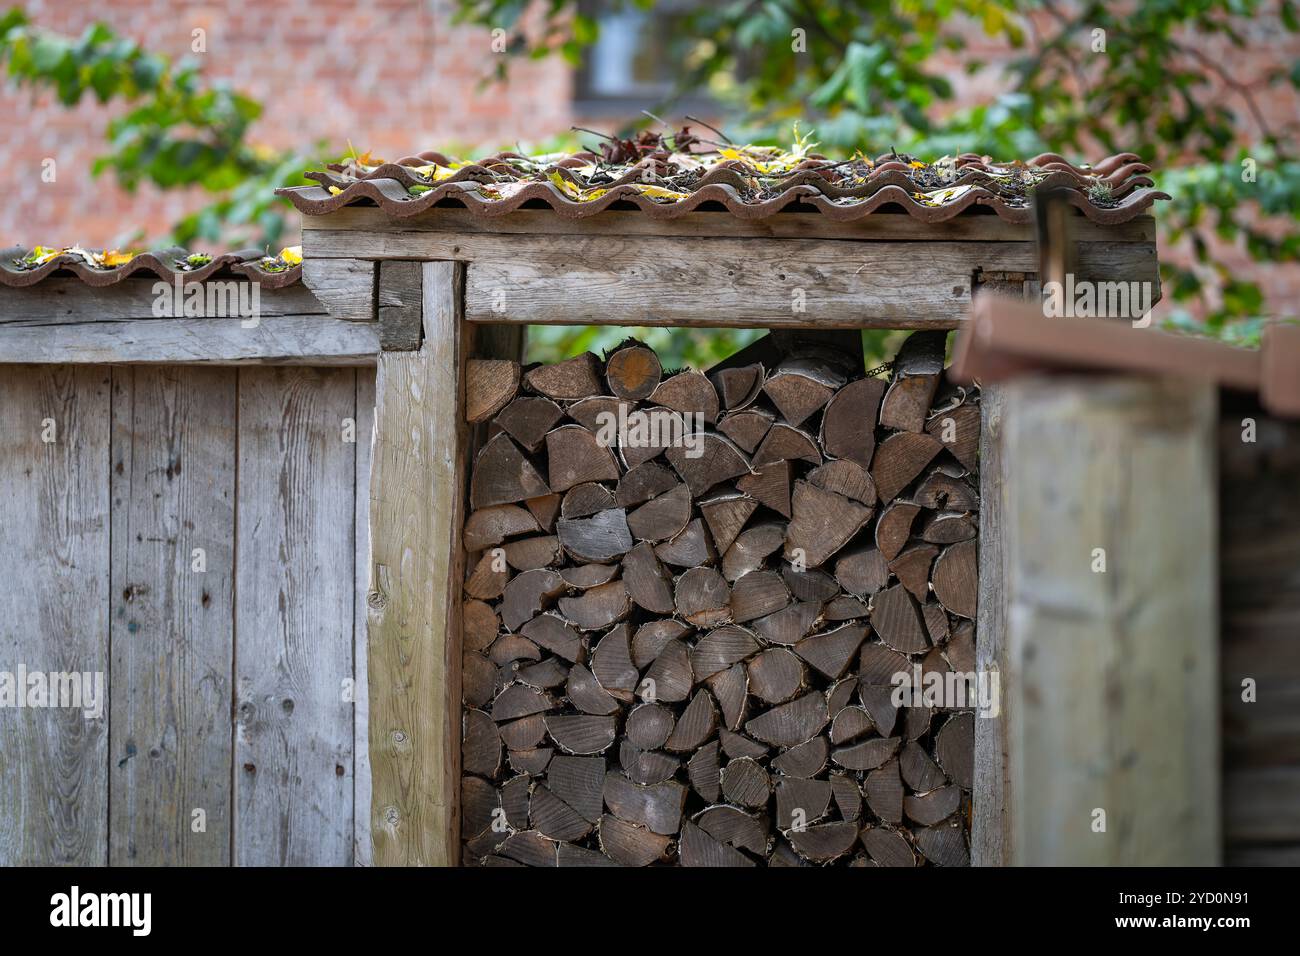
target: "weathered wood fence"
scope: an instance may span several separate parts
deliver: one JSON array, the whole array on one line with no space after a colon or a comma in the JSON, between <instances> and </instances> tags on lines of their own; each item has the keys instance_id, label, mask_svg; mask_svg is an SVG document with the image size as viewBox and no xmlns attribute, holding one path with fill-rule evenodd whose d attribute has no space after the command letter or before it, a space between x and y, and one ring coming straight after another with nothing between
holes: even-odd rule
<instances>
[{"instance_id":1,"label":"weathered wood fence","mask_svg":"<svg viewBox=\"0 0 1300 956\"><path fill-rule=\"evenodd\" d=\"M374 373L364 368L0 365L0 577L0 668L102 673L107 700L97 720L70 708L0 708L0 864L341 865L368 858L370 783L366 760L365 595L355 584L366 563L370 440Z\"/></svg>"}]
</instances>

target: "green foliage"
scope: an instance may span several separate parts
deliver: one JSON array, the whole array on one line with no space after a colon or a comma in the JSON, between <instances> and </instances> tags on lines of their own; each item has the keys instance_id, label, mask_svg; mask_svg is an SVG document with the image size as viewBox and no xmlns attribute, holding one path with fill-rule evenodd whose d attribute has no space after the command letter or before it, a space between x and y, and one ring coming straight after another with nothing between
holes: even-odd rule
<instances>
[{"instance_id":1,"label":"green foliage","mask_svg":"<svg viewBox=\"0 0 1300 956\"><path fill-rule=\"evenodd\" d=\"M234 245L272 246L279 242L285 226L285 204L272 194L278 186L305 183L302 173L320 161L309 155L258 148L247 141L250 126L261 114L261 104L223 83L205 83L197 61L188 60L175 64L96 23L75 39L33 27L19 8L0 16L0 57L12 82L19 87L53 91L62 105L72 108L89 95L101 103L126 102L131 108L108 124L108 150L94 161L93 174L110 172L125 189L134 190L143 182L165 189L196 187L221 196L216 202L178 222L168 240L184 246L196 240Z\"/></svg>"},{"instance_id":2,"label":"green foliage","mask_svg":"<svg viewBox=\"0 0 1300 956\"><path fill-rule=\"evenodd\" d=\"M723 0L690 9L679 28L696 42L679 78L678 92L711 90L728 116L729 132L739 141L788 144L794 121L814 130L823 150L874 155L896 148L928 159L970 150L1000 158L1028 157L1049 149L1076 158L1133 150L1155 168L1159 186L1176 197L1157 211L1166 239L1189 242L1199 263L1196 269L1165 268L1165 290L1175 301L1195 306L1207 332L1237 339L1268 306L1256 284L1241 279L1214 256L1222 244L1236 244L1260 262L1294 262L1300 247L1300 154L1290 117L1269 116L1260 103L1272 87L1300 87L1300 65L1236 76L1214 52L1218 45L1246 49L1250 22L1263 20L1291 33L1300 29L1294 0L1177 0L1133 4L1008 0ZM564 32L577 0L547 0L535 30L523 31L519 0L456 0L460 20L507 30L511 52L534 57L557 51L557 36L582 43L595 36L589 24L581 40ZM955 109L949 71L955 59L973 73L982 66L965 48L982 33L1015 51L1008 71L1012 92L975 106ZM1242 150L1242 116L1258 130L1258 141ZM1255 181L1243 176L1244 159L1254 160ZM1193 324L1185 308L1174 317L1180 328ZM1250 56L1236 55L1232 64L1250 64ZM615 0L609 6L649 6ZM1294 307L1276 302L1272 312Z\"/></svg>"}]
</instances>

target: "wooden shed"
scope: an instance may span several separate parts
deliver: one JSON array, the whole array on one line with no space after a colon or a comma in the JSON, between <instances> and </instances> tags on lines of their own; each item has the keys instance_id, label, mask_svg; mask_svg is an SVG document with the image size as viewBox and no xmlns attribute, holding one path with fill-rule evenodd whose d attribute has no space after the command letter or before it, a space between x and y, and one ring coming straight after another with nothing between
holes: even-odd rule
<instances>
[{"instance_id":1,"label":"wooden shed","mask_svg":"<svg viewBox=\"0 0 1300 956\"><path fill-rule=\"evenodd\" d=\"M525 326L551 324L765 329L819 348L844 351L843 329L959 330L983 293L1040 296L1044 254L1027 187L1062 190L1070 229L1069 272L1076 283L1143 283L1159 297L1150 179L1128 154L1080 170L1051 155L1008 167L967 155L942 166L884 157L838 175L822 160L759 178L740 161L649 156L631 174L600 179L600 157L493 157L465 166L432 152L375 168L346 167L319 174L321 186L284 191L306 215L300 284L265 290L257 327L230 317L156 315L153 282L174 280L175 261L107 270L56 257L36 282L31 269L7 270L0 300L5 432L26 443L5 465L14 516L42 515L41 536L5 537L0 562L31 585L10 592L4 645L32 661L67 644L67 667L109 672L108 725L0 713L0 727L36 772L8 774L0 853L6 861L188 862L196 858L183 809L225 803L225 850L206 849L210 863L369 862L386 865L474 862L594 862L598 842L546 837L534 824L548 806L483 806L477 784L465 806L463 673L465 584L481 557L464 549L472 465L501 425L470 421L466 382L482 362L523 363ZM1217 863L1221 858L1218 720L1217 701L1215 397L1213 386L1132 380L983 389L979 405L978 550L977 670L1000 675L999 713L975 720L971 776L958 813L941 820L961 842L912 859L971 863ZM818 859L776 820L764 849L738 848L693 816L666 844L664 859L679 860L686 839L699 859L781 863ZM224 583L195 597L183 566L200 521L213 523ZM508 825L486 853L465 850L462 816L500 810ZM855 817L841 806L814 820L895 831L869 804ZM41 421L71 421L94 440L41 443ZM173 830L143 854L132 830L165 816ZM763 756L726 755L780 778L770 761L794 747L777 740ZM299 822L299 813L358 838L321 840ZM151 649L137 652L140 601L153 616ZM889 855L857 844L835 857L871 865ZM613 826L638 839L653 826L612 810ZM239 261L219 272L181 276L180 285L230 279ZM150 760L184 772L121 777ZM1087 191L1099 179L1112 187L1104 204ZM95 580L75 600L63 582Z\"/></svg>"}]
</instances>

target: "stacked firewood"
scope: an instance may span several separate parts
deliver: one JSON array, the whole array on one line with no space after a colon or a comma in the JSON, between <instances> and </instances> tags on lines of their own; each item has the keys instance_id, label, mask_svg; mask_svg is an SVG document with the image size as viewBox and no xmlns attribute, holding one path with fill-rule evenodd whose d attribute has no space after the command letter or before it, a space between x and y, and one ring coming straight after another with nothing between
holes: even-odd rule
<instances>
[{"instance_id":1,"label":"stacked firewood","mask_svg":"<svg viewBox=\"0 0 1300 956\"><path fill-rule=\"evenodd\" d=\"M711 371L664 372L653 350L629 340L602 360L588 353L558 364L524 367L506 360L469 363L467 417L480 425L464 529L462 861L490 865L966 865L975 714L970 707L898 705L894 675L975 670L978 395L944 380L944 333L919 332L904 342L889 378L867 376L856 338L811 340L769 335Z\"/></svg>"}]
</instances>

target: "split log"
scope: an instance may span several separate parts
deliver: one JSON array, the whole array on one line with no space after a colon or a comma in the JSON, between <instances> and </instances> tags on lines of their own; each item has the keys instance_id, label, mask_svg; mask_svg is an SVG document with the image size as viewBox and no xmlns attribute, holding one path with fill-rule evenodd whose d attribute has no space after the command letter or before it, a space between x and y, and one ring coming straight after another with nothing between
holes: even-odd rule
<instances>
[{"instance_id":1,"label":"split log","mask_svg":"<svg viewBox=\"0 0 1300 956\"><path fill-rule=\"evenodd\" d=\"M831 758L835 763L849 770L860 771L874 770L883 764L898 751L902 738L892 737L870 739L857 744L832 751Z\"/></svg>"},{"instance_id":2,"label":"split log","mask_svg":"<svg viewBox=\"0 0 1300 956\"><path fill-rule=\"evenodd\" d=\"M908 842L898 831L885 827L868 827L863 829L860 836L861 842L871 859L882 866L891 867L916 867L916 857Z\"/></svg>"},{"instance_id":3,"label":"split log","mask_svg":"<svg viewBox=\"0 0 1300 956\"><path fill-rule=\"evenodd\" d=\"M831 680L839 678L847 669L866 637L866 627L854 625L844 625L831 631L804 639L794 646L794 652L820 673Z\"/></svg>"},{"instance_id":4,"label":"split log","mask_svg":"<svg viewBox=\"0 0 1300 956\"><path fill-rule=\"evenodd\" d=\"M874 427L864 427L863 423L875 423L878 419L878 411L886 386L882 379L864 378L850 383L838 391L826 406L821 425L821 443L828 457L851 460L865 469L870 467L875 448Z\"/></svg>"},{"instance_id":5,"label":"split log","mask_svg":"<svg viewBox=\"0 0 1300 956\"><path fill-rule=\"evenodd\" d=\"M692 495L698 497L721 483L751 472L749 461L736 445L722 435L706 432L694 438L699 444L699 455L684 445L678 445L668 448L665 455L669 463L687 484Z\"/></svg>"},{"instance_id":6,"label":"split log","mask_svg":"<svg viewBox=\"0 0 1300 956\"><path fill-rule=\"evenodd\" d=\"M581 635L570 625L557 615L550 613L544 613L532 618L520 629L520 633L538 645L570 662L581 662L584 657L584 649Z\"/></svg>"},{"instance_id":7,"label":"split log","mask_svg":"<svg viewBox=\"0 0 1300 956\"><path fill-rule=\"evenodd\" d=\"M711 675L706 681L722 712L722 727L732 731L737 730L747 715L746 701L749 688L748 676L744 664L738 663L726 669Z\"/></svg>"},{"instance_id":8,"label":"split log","mask_svg":"<svg viewBox=\"0 0 1300 956\"><path fill-rule=\"evenodd\" d=\"M718 741L713 741L698 749L687 763L687 775L693 789L707 802L712 803L718 800L721 795L719 752Z\"/></svg>"},{"instance_id":9,"label":"split log","mask_svg":"<svg viewBox=\"0 0 1300 956\"><path fill-rule=\"evenodd\" d=\"M603 791L604 803L616 817L626 822L646 827L652 832L667 836L671 836L679 832L687 791L680 783L669 781L652 786L641 786L633 783L617 772L612 771L606 774Z\"/></svg>"},{"instance_id":10,"label":"split log","mask_svg":"<svg viewBox=\"0 0 1300 956\"><path fill-rule=\"evenodd\" d=\"M700 690L695 695L680 716L669 738L665 744L665 749L674 752L688 752L696 750L715 732L717 724L717 713L712 698L706 690Z\"/></svg>"},{"instance_id":11,"label":"split log","mask_svg":"<svg viewBox=\"0 0 1300 956\"><path fill-rule=\"evenodd\" d=\"M666 467L658 462L650 461L629 469L618 481L615 497L616 506L627 509L636 507L680 486L678 478Z\"/></svg>"},{"instance_id":12,"label":"split log","mask_svg":"<svg viewBox=\"0 0 1300 956\"><path fill-rule=\"evenodd\" d=\"M786 835L797 853L804 858L816 863L827 863L848 853L858 839L858 829L856 823L840 821L810 826L802 830L792 830Z\"/></svg>"},{"instance_id":13,"label":"split log","mask_svg":"<svg viewBox=\"0 0 1300 956\"><path fill-rule=\"evenodd\" d=\"M585 757L557 755L552 760L547 773L548 784L553 793L576 810L589 822L595 823L600 820L603 807L603 790L605 771L605 760L600 757Z\"/></svg>"},{"instance_id":14,"label":"split log","mask_svg":"<svg viewBox=\"0 0 1300 956\"><path fill-rule=\"evenodd\" d=\"M474 598L462 602L462 645L465 650L480 651L489 646L498 634L500 621L496 613L489 604Z\"/></svg>"},{"instance_id":15,"label":"split log","mask_svg":"<svg viewBox=\"0 0 1300 956\"><path fill-rule=\"evenodd\" d=\"M874 731L875 725L865 708L849 706L843 708L837 712L832 720L830 732L830 743L838 745L852 742Z\"/></svg>"},{"instance_id":16,"label":"split log","mask_svg":"<svg viewBox=\"0 0 1300 956\"><path fill-rule=\"evenodd\" d=\"M679 851L682 865L689 867L737 867L754 866L753 861L735 849L720 842L689 821L684 824Z\"/></svg>"},{"instance_id":17,"label":"split log","mask_svg":"<svg viewBox=\"0 0 1300 956\"><path fill-rule=\"evenodd\" d=\"M626 518L626 513L622 508L599 512L590 518L569 519L561 517L557 523L557 531L562 545L577 561L601 563L619 558L632 548L633 542Z\"/></svg>"},{"instance_id":18,"label":"split log","mask_svg":"<svg viewBox=\"0 0 1300 956\"><path fill-rule=\"evenodd\" d=\"M876 526L875 536L876 546L886 561L892 561L903 549L910 537L913 523L920 510L918 505L902 500L893 502L882 510Z\"/></svg>"},{"instance_id":19,"label":"split log","mask_svg":"<svg viewBox=\"0 0 1300 956\"><path fill-rule=\"evenodd\" d=\"M685 370L663 381L648 398L651 404L671 409L680 413L693 413L701 415L706 423L711 424L717 421L719 409L718 395L712 384L704 374L693 370Z\"/></svg>"},{"instance_id":20,"label":"split log","mask_svg":"<svg viewBox=\"0 0 1300 956\"><path fill-rule=\"evenodd\" d=\"M793 645L797 643L811 632L821 618L821 605L809 602L797 602L753 622L754 631L767 642L784 645Z\"/></svg>"},{"instance_id":21,"label":"split log","mask_svg":"<svg viewBox=\"0 0 1300 956\"><path fill-rule=\"evenodd\" d=\"M943 550L934 563L932 582L936 597L949 612L973 620L977 611L978 579L978 543L972 539L951 545Z\"/></svg>"},{"instance_id":22,"label":"split log","mask_svg":"<svg viewBox=\"0 0 1300 956\"><path fill-rule=\"evenodd\" d=\"M775 785L777 812L777 826L783 831L788 831L795 827L805 827L824 818L829 808L833 794L829 781L800 778L780 778Z\"/></svg>"},{"instance_id":23,"label":"split log","mask_svg":"<svg viewBox=\"0 0 1300 956\"><path fill-rule=\"evenodd\" d=\"M575 486L589 482L614 481L619 479L621 471L610 448L601 444L596 435L579 425L562 425L546 434L545 442L549 466L548 483L552 492L563 492Z\"/></svg>"},{"instance_id":24,"label":"split log","mask_svg":"<svg viewBox=\"0 0 1300 956\"><path fill-rule=\"evenodd\" d=\"M702 638L691 652L691 666L696 680L703 680L757 653L760 647L752 632L734 625L725 625L712 630Z\"/></svg>"},{"instance_id":25,"label":"split log","mask_svg":"<svg viewBox=\"0 0 1300 956\"><path fill-rule=\"evenodd\" d=\"M791 497L792 469L790 461L782 460L764 463L751 473L740 477L736 483L737 489L762 505L772 509L787 518L791 516Z\"/></svg>"},{"instance_id":26,"label":"split log","mask_svg":"<svg viewBox=\"0 0 1300 956\"><path fill-rule=\"evenodd\" d=\"M800 562L810 568L819 567L858 533L871 517L872 510L842 496L802 481L795 484L792 502L793 517L787 528L784 555L787 560Z\"/></svg>"},{"instance_id":27,"label":"split log","mask_svg":"<svg viewBox=\"0 0 1300 956\"><path fill-rule=\"evenodd\" d=\"M524 504L537 521L541 530L550 534L554 529L556 519L560 511L562 503L562 496L557 493L550 493L525 500Z\"/></svg>"},{"instance_id":28,"label":"split log","mask_svg":"<svg viewBox=\"0 0 1300 956\"><path fill-rule=\"evenodd\" d=\"M479 710L468 710L464 714L462 741L462 765L464 772L494 778L502 767L503 747L497 726L487 714Z\"/></svg>"},{"instance_id":29,"label":"split log","mask_svg":"<svg viewBox=\"0 0 1300 956\"><path fill-rule=\"evenodd\" d=\"M863 800L861 791L856 781L846 774L832 773L830 777L835 804L839 809L841 816L847 821L857 820L861 814Z\"/></svg>"},{"instance_id":30,"label":"split log","mask_svg":"<svg viewBox=\"0 0 1300 956\"><path fill-rule=\"evenodd\" d=\"M765 371L761 363L720 369L710 377L716 386L716 394L720 395L723 407L732 410L745 408L757 398L763 386Z\"/></svg>"},{"instance_id":31,"label":"split log","mask_svg":"<svg viewBox=\"0 0 1300 956\"><path fill-rule=\"evenodd\" d=\"M604 584L612 580L619 570L618 565L602 564L583 564L579 565L559 568L559 572L567 587L576 590L584 590Z\"/></svg>"},{"instance_id":32,"label":"split log","mask_svg":"<svg viewBox=\"0 0 1300 956\"><path fill-rule=\"evenodd\" d=\"M766 435L775 420L772 413L762 408L750 408L743 411L733 412L722 418L718 424L718 429L744 451L749 454L753 453Z\"/></svg>"},{"instance_id":33,"label":"split log","mask_svg":"<svg viewBox=\"0 0 1300 956\"><path fill-rule=\"evenodd\" d=\"M721 568L725 580L733 583L746 574L763 568L767 557L781 548L785 537L785 525L774 522L765 522L750 527L740 534L724 553Z\"/></svg>"},{"instance_id":34,"label":"split log","mask_svg":"<svg viewBox=\"0 0 1300 956\"><path fill-rule=\"evenodd\" d=\"M537 785L532 791L529 809L529 819L534 830L546 837L559 841L576 841L587 835L593 828L593 824L585 819L574 809L554 795L543 785Z\"/></svg>"},{"instance_id":35,"label":"split log","mask_svg":"<svg viewBox=\"0 0 1300 956\"><path fill-rule=\"evenodd\" d=\"M824 406L844 383L844 377L828 363L812 357L800 357L785 360L764 382L763 389L785 421L792 426L798 426Z\"/></svg>"},{"instance_id":36,"label":"split log","mask_svg":"<svg viewBox=\"0 0 1300 956\"><path fill-rule=\"evenodd\" d=\"M825 769L829 753L829 748L825 736L816 736L810 740L786 750L772 761L772 767L780 773L788 777L803 778L813 778Z\"/></svg>"},{"instance_id":37,"label":"split log","mask_svg":"<svg viewBox=\"0 0 1300 956\"><path fill-rule=\"evenodd\" d=\"M655 547L655 554L662 562L679 567L692 567L711 564L717 559L713 542L703 520L698 518L692 520L683 531L673 538Z\"/></svg>"},{"instance_id":38,"label":"split log","mask_svg":"<svg viewBox=\"0 0 1300 956\"><path fill-rule=\"evenodd\" d=\"M918 487L913 497L914 501L921 506L933 510L947 510L962 513L979 511L978 491L961 479L949 476L935 470L927 476Z\"/></svg>"},{"instance_id":39,"label":"split log","mask_svg":"<svg viewBox=\"0 0 1300 956\"><path fill-rule=\"evenodd\" d=\"M909 819L924 826L936 824L951 816L957 810L961 800L961 790L955 786L946 786L922 795L908 795L904 801L904 811Z\"/></svg>"},{"instance_id":40,"label":"split log","mask_svg":"<svg viewBox=\"0 0 1300 956\"><path fill-rule=\"evenodd\" d=\"M638 628L632 640L631 648L632 662L636 668L641 669L648 667L671 641L680 640L690 634L692 629L682 622L671 619L660 619L647 622Z\"/></svg>"},{"instance_id":41,"label":"split log","mask_svg":"<svg viewBox=\"0 0 1300 956\"><path fill-rule=\"evenodd\" d=\"M575 665L569 670L565 687L565 693L570 702L579 710L587 714L607 716L617 713L619 709L619 703L600 686L591 672L581 665Z\"/></svg>"},{"instance_id":42,"label":"split log","mask_svg":"<svg viewBox=\"0 0 1300 956\"><path fill-rule=\"evenodd\" d=\"M681 762L678 758L656 751L641 751L627 740L623 740L620 746L620 764L626 776L635 783L641 785L655 785L671 779L680 768Z\"/></svg>"},{"instance_id":43,"label":"split log","mask_svg":"<svg viewBox=\"0 0 1300 956\"><path fill-rule=\"evenodd\" d=\"M515 631L546 608L552 605L557 597L565 591L564 581L557 572L547 569L540 569L522 572L505 586L500 607L502 621L509 630Z\"/></svg>"},{"instance_id":44,"label":"split log","mask_svg":"<svg viewBox=\"0 0 1300 956\"><path fill-rule=\"evenodd\" d=\"M719 842L764 856L768 850L769 834L765 818L728 806L708 807L695 816L694 823Z\"/></svg>"},{"instance_id":45,"label":"split log","mask_svg":"<svg viewBox=\"0 0 1300 956\"><path fill-rule=\"evenodd\" d=\"M904 587L919 601L924 601L928 598L930 569L939 549L931 544L917 544L903 549L889 564L889 568Z\"/></svg>"},{"instance_id":46,"label":"split log","mask_svg":"<svg viewBox=\"0 0 1300 956\"><path fill-rule=\"evenodd\" d=\"M476 457L471 477L471 507L475 510L493 505L515 503L550 493L549 488L533 466L505 433L499 433L487 442Z\"/></svg>"},{"instance_id":47,"label":"split log","mask_svg":"<svg viewBox=\"0 0 1300 956\"><path fill-rule=\"evenodd\" d=\"M732 588L730 602L732 619L737 623L745 623L774 613L786 607L790 601L789 593L780 574L774 571L752 571L740 577Z\"/></svg>"},{"instance_id":48,"label":"split log","mask_svg":"<svg viewBox=\"0 0 1300 956\"><path fill-rule=\"evenodd\" d=\"M901 583L885 589L875 596L870 616L871 626L890 647L905 653L921 653L927 650L929 645L925 630L916 601Z\"/></svg>"},{"instance_id":49,"label":"split log","mask_svg":"<svg viewBox=\"0 0 1300 956\"><path fill-rule=\"evenodd\" d=\"M926 858L937 865L948 867L961 867L969 865L969 852L965 835L960 824L952 825L943 824L916 830L914 835L917 847Z\"/></svg>"},{"instance_id":50,"label":"split log","mask_svg":"<svg viewBox=\"0 0 1300 956\"><path fill-rule=\"evenodd\" d=\"M755 656L747 663L749 687L750 692L764 702L771 704L779 704L790 700L804 688L806 681L806 669L802 661L788 650L781 648L768 648Z\"/></svg>"},{"instance_id":51,"label":"split log","mask_svg":"<svg viewBox=\"0 0 1300 956\"><path fill-rule=\"evenodd\" d=\"M864 547L841 552L835 564L835 580L847 591L859 598L866 600L886 586L890 572L885 558L878 548Z\"/></svg>"},{"instance_id":52,"label":"split log","mask_svg":"<svg viewBox=\"0 0 1300 956\"><path fill-rule=\"evenodd\" d=\"M672 711L656 703L643 703L633 708L627 717L625 733L630 743L643 750L653 750L662 747L668 739L675 725L675 718Z\"/></svg>"},{"instance_id":53,"label":"split log","mask_svg":"<svg viewBox=\"0 0 1300 956\"><path fill-rule=\"evenodd\" d=\"M512 504L486 507L472 512L466 521L463 533L463 546L467 552L476 552L498 545L508 538L542 531L536 519L526 508Z\"/></svg>"},{"instance_id":54,"label":"split log","mask_svg":"<svg viewBox=\"0 0 1300 956\"><path fill-rule=\"evenodd\" d=\"M943 371L947 332L920 331L912 334L905 340L895 360L893 379L881 404L880 423L883 427L912 432L922 431Z\"/></svg>"},{"instance_id":55,"label":"split log","mask_svg":"<svg viewBox=\"0 0 1300 956\"><path fill-rule=\"evenodd\" d=\"M563 496L560 512L562 518L568 519L589 517L603 511L616 509L614 494L604 485L593 482L587 482L571 487Z\"/></svg>"},{"instance_id":56,"label":"split log","mask_svg":"<svg viewBox=\"0 0 1300 956\"><path fill-rule=\"evenodd\" d=\"M537 366L528 371L524 377L527 387L534 392L556 401L573 401L599 395L601 391L600 380L600 363L596 356L588 352L557 364Z\"/></svg>"},{"instance_id":57,"label":"split log","mask_svg":"<svg viewBox=\"0 0 1300 956\"><path fill-rule=\"evenodd\" d=\"M466 364L466 418L471 423L484 422L502 410L516 395L520 381L521 370L518 362L507 360L469 359Z\"/></svg>"},{"instance_id":58,"label":"split log","mask_svg":"<svg viewBox=\"0 0 1300 956\"><path fill-rule=\"evenodd\" d=\"M614 742L616 723L613 717L582 715L546 715L546 725L548 736L560 749L569 754L586 755L602 753Z\"/></svg>"},{"instance_id":59,"label":"split log","mask_svg":"<svg viewBox=\"0 0 1300 956\"><path fill-rule=\"evenodd\" d=\"M974 731L974 713L966 712L952 715L935 736L935 756L940 767L953 782L964 789L969 790L973 787Z\"/></svg>"},{"instance_id":60,"label":"split log","mask_svg":"<svg viewBox=\"0 0 1300 956\"><path fill-rule=\"evenodd\" d=\"M880 500L886 502L896 498L922 471L942 448L941 444L929 435L923 433L899 432L889 436L876 448L870 473L875 482Z\"/></svg>"},{"instance_id":61,"label":"split log","mask_svg":"<svg viewBox=\"0 0 1300 956\"><path fill-rule=\"evenodd\" d=\"M675 589L674 598L678 615L693 626L702 628L711 627L725 623L731 619L730 601L730 589L722 575L712 568L701 567L688 570L678 578Z\"/></svg>"},{"instance_id":62,"label":"split log","mask_svg":"<svg viewBox=\"0 0 1300 956\"><path fill-rule=\"evenodd\" d=\"M639 674L631 659L629 629L625 624L613 628L599 640L592 654L592 672L602 687L613 696L625 702L631 702L639 680Z\"/></svg>"},{"instance_id":63,"label":"split log","mask_svg":"<svg viewBox=\"0 0 1300 956\"><path fill-rule=\"evenodd\" d=\"M612 860L622 866L643 867L663 859L667 854L671 841L669 836L657 834L646 827L624 821L615 816L607 815L601 820L600 833L601 850Z\"/></svg>"},{"instance_id":64,"label":"split log","mask_svg":"<svg viewBox=\"0 0 1300 956\"><path fill-rule=\"evenodd\" d=\"M963 466L972 471L978 469L978 448L981 417L979 406L968 403L950 411L942 412L930 419L925 426L926 432L941 442Z\"/></svg>"},{"instance_id":65,"label":"split log","mask_svg":"<svg viewBox=\"0 0 1300 956\"><path fill-rule=\"evenodd\" d=\"M521 446L530 453L540 451L547 433L564 417L564 411L553 401L540 397L525 396L514 399L496 416L495 422Z\"/></svg>"},{"instance_id":66,"label":"split log","mask_svg":"<svg viewBox=\"0 0 1300 956\"><path fill-rule=\"evenodd\" d=\"M641 693L642 699L669 702L680 702L688 697L694 684L688 649L681 640L673 640L666 645L647 670Z\"/></svg>"},{"instance_id":67,"label":"split log","mask_svg":"<svg viewBox=\"0 0 1300 956\"><path fill-rule=\"evenodd\" d=\"M724 554L732 545L758 506L757 500L733 490L728 490L716 493L708 498L699 502L699 508L710 530L714 547Z\"/></svg>"},{"instance_id":68,"label":"split log","mask_svg":"<svg viewBox=\"0 0 1300 956\"><path fill-rule=\"evenodd\" d=\"M771 793L771 780L766 770L752 757L741 757L729 761L721 770L721 782L723 794L730 803L743 807L758 808L765 806Z\"/></svg>"},{"instance_id":69,"label":"split log","mask_svg":"<svg viewBox=\"0 0 1300 956\"><path fill-rule=\"evenodd\" d=\"M864 785L864 791L867 803L872 812L884 822L898 824L902 822L904 798L904 790L899 769L899 760L892 758L880 767L867 773Z\"/></svg>"},{"instance_id":70,"label":"split log","mask_svg":"<svg viewBox=\"0 0 1300 956\"><path fill-rule=\"evenodd\" d=\"M873 479L865 469L850 460L834 460L817 467L808 474L808 480L814 485L827 491L831 491L875 509L877 494Z\"/></svg>"},{"instance_id":71,"label":"split log","mask_svg":"<svg viewBox=\"0 0 1300 956\"><path fill-rule=\"evenodd\" d=\"M501 725L500 736L506 747L511 750L525 750L533 748L541 744L546 734L544 715L538 712Z\"/></svg>"},{"instance_id":72,"label":"split log","mask_svg":"<svg viewBox=\"0 0 1300 956\"><path fill-rule=\"evenodd\" d=\"M910 741L903 747L899 761L900 773L907 785L915 792L927 792L948 783L947 778L936 764L918 743Z\"/></svg>"},{"instance_id":73,"label":"split log","mask_svg":"<svg viewBox=\"0 0 1300 956\"><path fill-rule=\"evenodd\" d=\"M624 619L631 612L631 603L624 582L620 579L585 590L580 596L559 598L559 609L564 616L582 630L600 630Z\"/></svg>"},{"instance_id":74,"label":"split log","mask_svg":"<svg viewBox=\"0 0 1300 956\"><path fill-rule=\"evenodd\" d=\"M507 564L516 570L523 571L543 569L558 563L561 553L561 549L558 537L551 535L529 537L506 543L503 547L504 554Z\"/></svg>"},{"instance_id":75,"label":"split log","mask_svg":"<svg viewBox=\"0 0 1300 956\"><path fill-rule=\"evenodd\" d=\"M686 484L678 483L674 487L637 508L627 516L627 526L635 539L655 543L673 539L684 530L692 516L690 491Z\"/></svg>"},{"instance_id":76,"label":"split log","mask_svg":"<svg viewBox=\"0 0 1300 956\"><path fill-rule=\"evenodd\" d=\"M820 465L823 459L820 451L812 436L805 432L779 421L771 427L752 459L752 467L756 470L767 464L782 460L795 461L807 461L814 465Z\"/></svg>"},{"instance_id":77,"label":"split log","mask_svg":"<svg viewBox=\"0 0 1300 956\"><path fill-rule=\"evenodd\" d=\"M652 613L671 615L675 610L671 576L655 556L653 548L649 543L642 542L631 549L623 558L623 579L628 595L636 605Z\"/></svg>"},{"instance_id":78,"label":"split log","mask_svg":"<svg viewBox=\"0 0 1300 956\"><path fill-rule=\"evenodd\" d=\"M721 730L719 736L722 752L730 759L738 759L744 757L755 759L765 758L768 754L769 748L762 744L742 734L726 730Z\"/></svg>"},{"instance_id":79,"label":"split log","mask_svg":"<svg viewBox=\"0 0 1300 956\"><path fill-rule=\"evenodd\" d=\"M657 354L651 349L634 341L629 341L618 348L607 358L605 372L610 391L617 397L632 400L647 399L658 387L662 374L662 368Z\"/></svg>"},{"instance_id":80,"label":"split log","mask_svg":"<svg viewBox=\"0 0 1300 956\"><path fill-rule=\"evenodd\" d=\"M820 693L811 692L788 703L774 707L748 721L745 726L748 733L758 739L775 746L793 747L810 739L822 730L830 720L825 699Z\"/></svg>"}]
</instances>

